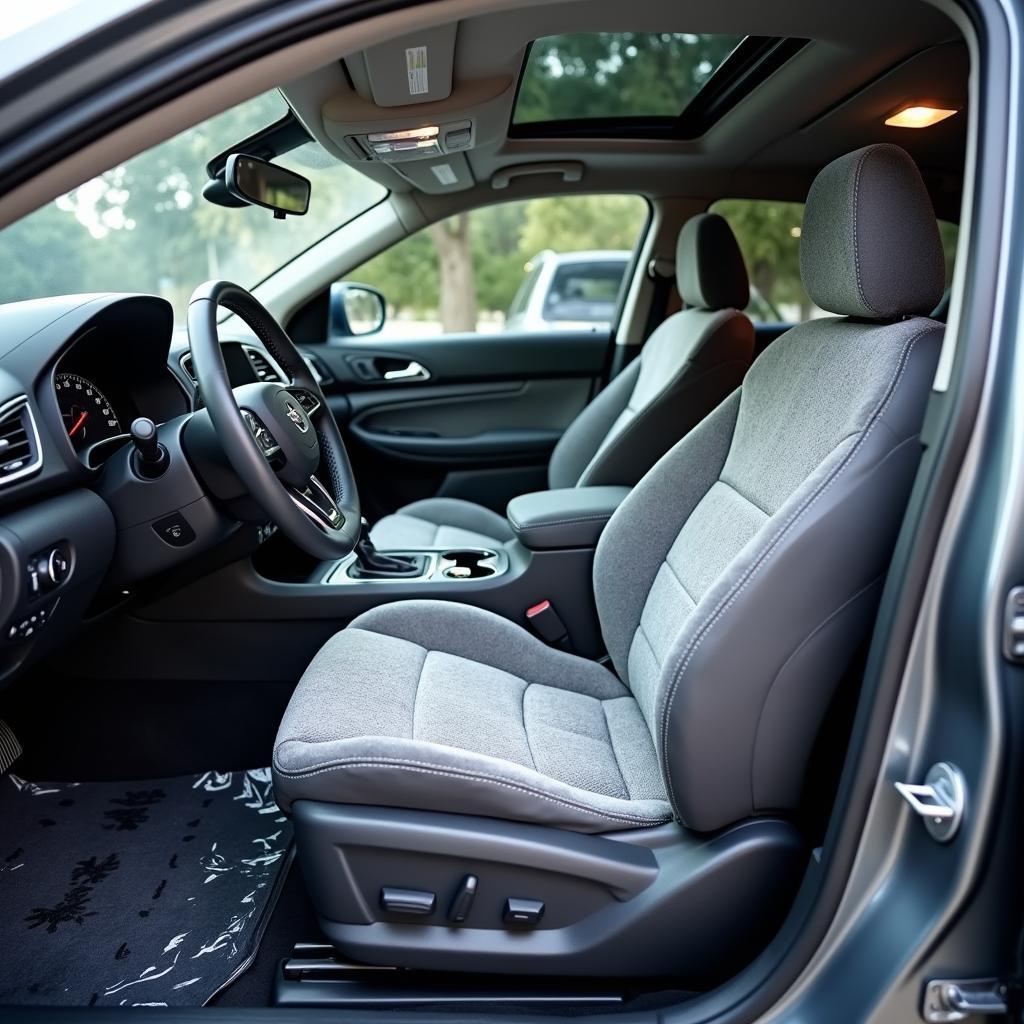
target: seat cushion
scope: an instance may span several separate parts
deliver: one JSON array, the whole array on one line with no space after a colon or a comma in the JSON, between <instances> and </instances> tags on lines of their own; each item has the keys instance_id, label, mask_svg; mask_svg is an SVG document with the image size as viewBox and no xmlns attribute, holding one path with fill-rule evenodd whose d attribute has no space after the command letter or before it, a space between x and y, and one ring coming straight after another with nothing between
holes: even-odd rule
<instances>
[{"instance_id":1,"label":"seat cushion","mask_svg":"<svg viewBox=\"0 0 1024 1024\"><path fill-rule=\"evenodd\" d=\"M431 498L412 503L378 521L371 530L371 537L376 546L384 550L397 550L446 547L495 548L511 540L515 537L505 517L472 502L450 498Z\"/></svg>"},{"instance_id":2,"label":"seat cushion","mask_svg":"<svg viewBox=\"0 0 1024 1024\"><path fill-rule=\"evenodd\" d=\"M302 799L481 815L595 833L655 825L672 817L653 743L638 705L624 685L602 665L547 647L522 628L487 611L448 602L408 601L382 606L363 615L325 644L300 681L279 730L274 755L275 790L283 809Z\"/></svg>"}]
</instances>

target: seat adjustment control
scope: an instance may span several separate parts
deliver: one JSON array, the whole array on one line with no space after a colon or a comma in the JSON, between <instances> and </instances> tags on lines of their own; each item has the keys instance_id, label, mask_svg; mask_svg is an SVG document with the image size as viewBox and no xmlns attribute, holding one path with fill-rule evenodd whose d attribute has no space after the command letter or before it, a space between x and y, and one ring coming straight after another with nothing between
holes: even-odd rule
<instances>
[{"instance_id":1,"label":"seat adjustment control","mask_svg":"<svg viewBox=\"0 0 1024 1024\"><path fill-rule=\"evenodd\" d=\"M467 918L477 891L478 880L476 876L467 874L462 880L454 896L448 912L448 920L453 923L463 923Z\"/></svg>"},{"instance_id":2,"label":"seat adjustment control","mask_svg":"<svg viewBox=\"0 0 1024 1024\"><path fill-rule=\"evenodd\" d=\"M423 916L431 914L435 910L436 896L431 892L388 887L383 887L380 894L380 902L383 909L388 912L408 915Z\"/></svg>"},{"instance_id":3,"label":"seat adjustment control","mask_svg":"<svg viewBox=\"0 0 1024 1024\"><path fill-rule=\"evenodd\" d=\"M544 913L544 905L543 901L516 898L507 898L505 904L503 915L503 920L506 925L514 927L532 927L539 923Z\"/></svg>"}]
</instances>

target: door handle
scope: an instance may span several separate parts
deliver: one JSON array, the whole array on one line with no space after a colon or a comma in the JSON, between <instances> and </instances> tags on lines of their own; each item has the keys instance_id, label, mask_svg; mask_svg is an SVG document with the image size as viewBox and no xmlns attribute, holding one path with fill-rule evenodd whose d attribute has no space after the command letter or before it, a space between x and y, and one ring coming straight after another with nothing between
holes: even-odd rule
<instances>
[{"instance_id":1,"label":"door handle","mask_svg":"<svg viewBox=\"0 0 1024 1024\"><path fill-rule=\"evenodd\" d=\"M406 366L385 371L383 375L384 380L391 382L414 381L422 381L430 379L430 373L423 365L416 361L410 361Z\"/></svg>"}]
</instances>

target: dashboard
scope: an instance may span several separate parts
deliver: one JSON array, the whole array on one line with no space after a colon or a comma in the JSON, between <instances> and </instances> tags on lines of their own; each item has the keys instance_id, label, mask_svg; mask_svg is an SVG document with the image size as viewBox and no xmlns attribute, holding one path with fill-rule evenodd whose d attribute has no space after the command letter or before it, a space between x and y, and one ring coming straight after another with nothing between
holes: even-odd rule
<instances>
[{"instance_id":1,"label":"dashboard","mask_svg":"<svg viewBox=\"0 0 1024 1024\"><path fill-rule=\"evenodd\" d=\"M84 622L100 617L132 596L136 585L231 540L248 550L270 535L270 528L242 522L223 503L239 497L205 486L186 450L185 435L208 424L183 333L176 336L170 304L156 296L100 294L43 299L0 306L0 687L61 643ZM224 358L232 385L287 379L263 347L246 338L223 341ZM158 425L160 442L169 454L170 468L157 480L138 473L129 427L137 417L148 417Z\"/></svg>"}]
</instances>

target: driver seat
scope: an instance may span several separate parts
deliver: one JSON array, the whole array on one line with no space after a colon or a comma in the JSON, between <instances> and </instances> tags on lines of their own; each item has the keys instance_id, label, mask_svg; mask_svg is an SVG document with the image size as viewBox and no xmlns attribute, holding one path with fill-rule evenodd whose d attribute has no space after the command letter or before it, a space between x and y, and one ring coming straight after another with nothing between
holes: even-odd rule
<instances>
[{"instance_id":1,"label":"driver seat","mask_svg":"<svg viewBox=\"0 0 1024 1024\"><path fill-rule=\"evenodd\" d=\"M273 764L278 803L295 818L299 856L323 929L338 948L364 961L426 968L557 973L688 974L717 969L776 925L804 862L803 840L795 824L812 746L838 682L869 629L920 455L919 434L944 328L926 317L943 292L944 264L934 213L918 169L902 148L876 144L842 157L819 173L808 196L801 237L801 275L811 299L839 316L802 323L777 340L754 365L739 388L656 464L617 510L596 548L593 585L610 667L547 647L520 626L480 609L447 602L405 601L367 611L323 646L300 681L279 730Z\"/></svg>"}]
</instances>

